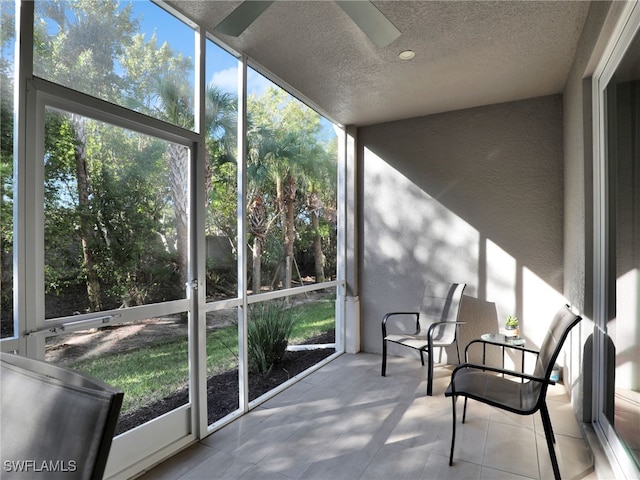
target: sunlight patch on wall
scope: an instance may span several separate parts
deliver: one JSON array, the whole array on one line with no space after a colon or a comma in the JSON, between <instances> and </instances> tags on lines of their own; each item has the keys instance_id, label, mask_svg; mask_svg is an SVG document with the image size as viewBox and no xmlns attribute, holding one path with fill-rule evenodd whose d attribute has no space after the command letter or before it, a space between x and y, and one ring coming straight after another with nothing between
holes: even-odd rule
<instances>
[{"instance_id":1,"label":"sunlight patch on wall","mask_svg":"<svg viewBox=\"0 0 640 480\"><path fill-rule=\"evenodd\" d=\"M477 278L479 232L468 223L436 200L372 151L364 148L365 171L364 198L366 209L364 230L365 260L371 256L373 262L387 268L387 273L400 271L411 272L421 280L435 279L461 282L474 285Z\"/></svg>"},{"instance_id":2,"label":"sunlight patch on wall","mask_svg":"<svg viewBox=\"0 0 640 480\"><path fill-rule=\"evenodd\" d=\"M517 266L516 259L495 243L488 239L486 242L486 285L487 299L496 302L498 314L498 320L502 326L508 315L518 315L517 306L516 290L517 276Z\"/></svg>"},{"instance_id":3,"label":"sunlight patch on wall","mask_svg":"<svg viewBox=\"0 0 640 480\"><path fill-rule=\"evenodd\" d=\"M399 261L402 259L402 251L403 249L399 241L397 236L386 235L382 235L378 240L378 244L380 251L386 258Z\"/></svg>"},{"instance_id":4,"label":"sunlight patch on wall","mask_svg":"<svg viewBox=\"0 0 640 480\"><path fill-rule=\"evenodd\" d=\"M532 342L531 347L535 348L540 346L544 337L555 314L567 302L563 295L550 286L528 268L523 267L522 293L522 311L523 329L528 340Z\"/></svg>"},{"instance_id":5,"label":"sunlight patch on wall","mask_svg":"<svg viewBox=\"0 0 640 480\"><path fill-rule=\"evenodd\" d=\"M631 269L616 280L616 295L618 300L616 306L616 320L609 322L607 326L615 340L616 350L616 387L631 390L638 390L640 386L640 375L638 375L640 335L640 305L630 299L640 299L640 269Z\"/></svg>"}]
</instances>

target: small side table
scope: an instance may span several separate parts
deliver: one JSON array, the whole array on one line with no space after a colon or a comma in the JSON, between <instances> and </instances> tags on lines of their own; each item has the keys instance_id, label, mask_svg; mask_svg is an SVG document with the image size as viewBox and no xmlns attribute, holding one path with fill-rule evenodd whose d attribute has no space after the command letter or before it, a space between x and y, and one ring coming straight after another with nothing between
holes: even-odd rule
<instances>
[{"instance_id":1,"label":"small side table","mask_svg":"<svg viewBox=\"0 0 640 480\"><path fill-rule=\"evenodd\" d=\"M481 334L481 340L495 344L499 344L502 349L502 367L504 370L504 363L505 347L524 347L526 344L526 340L522 338L512 339L502 334L490 333ZM525 350L521 349L521 370L524 371L524 364ZM486 344L483 343L483 364L486 364Z\"/></svg>"}]
</instances>

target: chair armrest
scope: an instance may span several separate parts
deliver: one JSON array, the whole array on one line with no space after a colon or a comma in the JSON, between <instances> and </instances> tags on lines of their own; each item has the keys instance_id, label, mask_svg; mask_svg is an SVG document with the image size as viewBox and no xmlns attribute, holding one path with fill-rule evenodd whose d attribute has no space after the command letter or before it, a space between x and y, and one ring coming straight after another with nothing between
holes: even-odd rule
<instances>
[{"instance_id":1,"label":"chair armrest","mask_svg":"<svg viewBox=\"0 0 640 480\"><path fill-rule=\"evenodd\" d=\"M457 365L451 375L451 386L452 394L455 394L455 377L460 370L465 369L473 369L498 373L538 382L554 386L555 382L549 379L543 377L539 377L507 369L468 363Z\"/></svg>"},{"instance_id":2,"label":"chair armrest","mask_svg":"<svg viewBox=\"0 0 640 480\"><path fill-rule=\"evenodd\" d=\"M403 315L416 315L416 330L414 334L418 334L420 332L419 317L419 312L411 312L399 311L397 312L391 312L384 315L382 322L382 330L383 340L387 336L386 331L386 326L388 319L394 316Z\"/></svg>"},{"instance_id":3,"label":"chair armrest","mask_svg":"<svg viewBox=\"0 0 640 480\"><path fill-rule=\"evenodd\" d=\"M443 325L455 325L457 326L466 324L466 322L433 322L429 327L427 331L427 335L430 340L433 330Z\"/></svg>"},{"instance_id":4,"label":"chair armrest","mask_svg":"<svg viewBox=\"0 0 640 480\"><path fill-rule=\"evenodd\" d=\"M429 351L431 351L433 347L432 344L432 339L433 331L437 328L444 325L456 325L456 330L459 325L463 325L467 322L433 322L429 327L427 331L427 338ZM456 339L457 337L457 331L456 333ZM459 355L458 360L459 362Z\"/></svg>"}]
</instances>

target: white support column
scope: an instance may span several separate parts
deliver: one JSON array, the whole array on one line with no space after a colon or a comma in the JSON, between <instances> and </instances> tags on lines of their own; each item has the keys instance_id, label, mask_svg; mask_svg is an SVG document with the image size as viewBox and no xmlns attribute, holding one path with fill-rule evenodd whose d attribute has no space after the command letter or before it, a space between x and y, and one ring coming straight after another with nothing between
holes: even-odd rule
<instances>
[{"instance_id":1,"label":"white support column","mask_svg":"<svg viewBox=\"0 0 640 480\"><path fill-rule=\"evenodd\" d=\"M196 280L195 286L188 291L190 308L189 323L190 369L191 383L190 388L192 398L198 398L193 404L197 410L192 417L193 432L197 432L198 439L207 435L208 419L207 384L206 364L207 360L206 349L206 314L203 308L206 302L206 243L205 234L206 212L206 151L205 135L206 101L206 83L205 74L206 36L203 29L200 25L195 31L196 83L194 106L195 122L199 138L191 152L192 156L189 185L190 197L189 217L190 221L189 264L189 281Z\"/></svg>"},{"instance_id":2,"label":"white support column","mask_svg":"<svg viewBox=\"0 0 640 480\"><path fill-rule=\"evenodd\" d=\"M237 203L238 257L238 297L242 300L242 304L238 311L239 373L239 393L240 407L244 412L248 411L249 396L248 387L248 348L247 343L248 327L247 322L248 318L247 277L248 273L246 239L247 230L246 213L247 204L246 199L247 180L246 165L246 141L247 121L246 117L247 105L247 69L248 59L244 55L238 61L238 111L237 156L237 177L238 191Z\"/></svg>"},{"instance_id":3,"label":"white support column","mask_svg":"<svg viewBox=\"0 0 640 480\"><path fill-rule=\"evenodd\" d=\"M358 353L360 349L361 324L360 319L359 288L359 266L358 229L359 225L358 202L359 192L357 142L357 127L346 127L345 170L346 179L344 187L345 203L345 278L346 282L345 327L345 353Z\"/></svg>"}]
</instances>

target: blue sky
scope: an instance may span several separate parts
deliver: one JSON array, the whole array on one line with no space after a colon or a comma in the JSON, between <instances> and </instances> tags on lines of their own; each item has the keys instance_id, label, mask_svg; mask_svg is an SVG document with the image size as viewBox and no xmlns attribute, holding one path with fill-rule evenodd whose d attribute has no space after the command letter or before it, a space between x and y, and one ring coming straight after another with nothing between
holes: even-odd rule
<instances>
[{"instance_id":1,"label":"blue sky","mask_svg":"<svg viewBox=\"0 0 640 480\"><path fill-rule=\"evenodd\" d=\"M181 53L185 56L194 59L195 45L195 38L193 30L185 24L148 0L133 0L133 17L139 19L141 32L146 34L148 40L155 32L159 45L166 41L173 50ZM238 64L237 59L209 40L207 46L207 66L206 79L208 83L213 81L222 90L237 94L237 84ZM248 93L260 95L273 83L251 69L248 73ZM13 46L10 41L2 50L2 56L6 59L13 59ZM10 8L10 14L14 16L13 1L0 0L3 10ZM130 2L122 1L123 8Z\"/></svg>"},{"instance_id":2,"label":"blue sky","mask_svg":"<svg viewBox=\"0 0 640 480\"><path fill-rule=\"evenodd\" d=\"M140 30L149 39L155 32L159 46L166 41L174 52L180 52L186 57L194 58L195 46L195 38L194 31L188 26L158 6L147 0L133 0L133 17L140 21ZM230 93L237 94L238 62L236 58L211 41L207 41L207 62L206 80L208 84L212 82L222 90ZM254 70L248 69L247 88L248 93L260 96L266 89L274 84ZM323 118L322 123L325 136L330 137L334 135L333 128L329 121ZM6 59L11 59L13 55L13 47L10 42L2 50L2 56ZM0 0L4 9L8 4L13 5L13 1ZM130 3L122 0L122 8Z\"/></svg>"},{"instance_id":3,"label":"blue sky","mask_svg":"<svg viewBox=\"0 0 640 480\"><path fill-rule=\"evenodd\" d=\"M160 45L166 40L174 51L182 52L184 56L194 58L194 35L192 29L174 17L170 16L161 8L151 2L140 0L135 0L133 4L134 8L134 17L139 18L141 22L141 32L146 33L148 39L155 32ZM207 41L207 67L206 78L208 83L213 81L220 89L237 94L237 82L238 66L237 59L212 42ZM248 93L259 95L274 84L251 69L248 74Z\"/></svg>"},{"instance_id":4,"label":"blue sky","mask_svg":"<svg viewBox=\"0 0 640 480\"><path fill-rule=\"evenodd\" d=\"M160 7L147 0L133 0L134 16L140 18L142 32L147 34L148 39L155 32L160 45L166 40L174 51L182 52L184 56L194 58L195 44L193 29L166 12ZM207 84L212 82L222 90L232 93L237 95L238 69L238 62L236 58L211 41L207 41L206 76ZM249 67L247 75L247 93L259 96L269 87L274 85L273 83ZM324 139L332 138L335 134L333 125L323 117L321 121Z\"/></svg>"}]
</instances>

